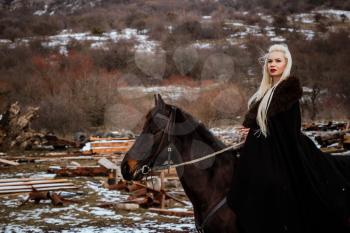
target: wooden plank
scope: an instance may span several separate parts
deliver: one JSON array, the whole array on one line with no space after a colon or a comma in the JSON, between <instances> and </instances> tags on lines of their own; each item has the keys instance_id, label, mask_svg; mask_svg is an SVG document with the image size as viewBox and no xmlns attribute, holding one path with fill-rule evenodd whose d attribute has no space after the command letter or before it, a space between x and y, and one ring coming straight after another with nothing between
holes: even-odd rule
<instances>
[{"instance_id":1,"label":"wooden plank","mask_svg":"<svg viewBox=\"0 0 350 233\"><path fill-rule=\"evenodd\" d=\"M4 159L1 159L0 157L0 163L2 163L15 166L19 165L19 163L12 161Z\"/></svg>"},{"instance_id":2,"label":"wooden plank","mask_svg":"<svg viewBox=\"0 0 350 233\"><path fill-rule=\"evenodd\" d=\"M121 138L114 138L110 137L108 138L104 138L94 137L92 136L88 139L91 141L95 141L108 140L106 141L111 140L135 140L130 138L125 137Z\"/></svg>"},{"instance_id":3,"label":"wooden plank","mask_svg":"<svg viewBox=\"0 0 350 233\"><path fill-rule=\"evenodd\" d=\"M116 169L118 168L117 165L106 158L100 158L102 159L98 160L98 164L99 164L103 166L108 169Z\"/></svg>"},{"instance_id":4,"label":"wooden plank","mask_svg":"<svg viewBox=\"0 0 350 233\"><path fill-rule=\"evenodd\" d=\"M0 187L5 186L11 186L26 185L41 184L56 183L60 183L68 181L67 179L54 179L52 180L45 180L31 181L17 182L1 183L0 182Z\"/></svg>"},{"instance_id":5,"label":"wooden plank","mask_svg":"<svg viewBox=\"0 0 350 233\"><path fill-rule=\"evenodd\" d=\"M26 185L10 186L6 186L0 187L0 190L9 190L26 189L31 189L35 188L35 189L39 188L54 187L70 186L74 186L74 184L72 183L56 183L54 184L46 184L30 185Z\"/></svg>"},{"instance_id":6,"label":"wooden plank","mask_svg":"<svg viewBox=\"0 0 350 233\"><path fill-rule=\"evenodd\" d=\"M74 189L78 189L78 187L76 186L64 186L62 187L55 187L39 188L35 190L40 191L50 191L59 190ZM0 190L0 194L16 194L16 193L20 194L26 192L30 192L34 190L32 189L19 189L15 190Z\"/></svg>"},{"instance_id":7,"label":"wooden plank","mask_svg":"<svg viewBox=\"0 0 350 233\"><path fill-rule=\"evenodd\" d=\"M126 152L131 148L129 147L120 147L118 148L92 148L91 151L92 153L101 154L105 153L105 154L117 152Z\"/></svg>"},{"instance_id":8,"label":"wooden plank","mask_svg":"<svg viewBox=\"0 0 350 233\"><path fill-rule=\"evenodd\" d=\"M0 183L15 182L24 181L28 181L43 180L48 180L52 179L52 180L56 178L53 177L38 177L34 178L20 178L4 179L0 179Z\"/></svg>"},{"instance_id":9,"label":"wooden plank","mask_svg":"<svg viewBox=\"0 0 350 233\"><path fill-rule=\"evenodd\" d=\"M90 160L95 159L91 156L76 156L72 157L68 157L54 158L40 158L37 160L35 161L38 162L55 161L66 160Z\"/></svg>"},{"instance_id":10,"label":"wooden plank","mask_svg":"<svg viewBox=\"0 0 350 233\"><path fill-rule=\"evenodd\" d=\"M134 143L134 141L130 142L95 142L91 143L91 147L93 148L98 147L126 147L124 146L129 147L131 147Z\"/></svg>"},{"instance_id":11,"label":"wooden plank","mask_svg":"<svg viewBox=\"0 0 350 233\"><path fill-rule=\"evenodd\" d=\"M0 190L0 194L4 194L17 193L30 192L34 190L32 189L20 189L16 190Z\"/></svg>"},{"instance_id":12,"label":"wooden plank","mask_svg":"<svg viewBox=\"0 0 350 233\"><path fill-rule=\"evenodd\" d=\"M152 212L155 212L161 214L174 216L185 217L190 217L194 216L194 215L193 211L187 211L171 210L166 209L152 208L147 209Z\"/></svg>"}]
</instances>

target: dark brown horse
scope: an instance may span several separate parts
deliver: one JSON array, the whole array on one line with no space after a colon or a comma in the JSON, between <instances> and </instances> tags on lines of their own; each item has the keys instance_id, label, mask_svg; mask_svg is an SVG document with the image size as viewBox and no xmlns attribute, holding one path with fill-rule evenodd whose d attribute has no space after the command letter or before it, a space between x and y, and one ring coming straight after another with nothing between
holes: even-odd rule
<instances>
[{"instance_id":1,"label":"dark brown horse","mask_svg":"<svg viewBox=\"0 0 350 233\"><path fill-rule=\"evenodd\" d=\"M155 107L147 114L145 123L142 132L124 158L121 168L124 179L129 180L140 180L152 169L158 168L165 164L171 163L178 164L182 162L189 161L225 148L226 146L219 140L201 123L194 119L191 115L172 105L164 103L160 95L155 96ZM189 198L193 205L195 217L196 228L202 232L218 232L222 233L229 232L236 232L235 222L236 217L233 211L229 208L225 202L225 198L228 191L231 186L233 172L237 151L229 150L213 158L197 163L176 168L179 177L185 192Z\"/></svg>"}]
</instances>

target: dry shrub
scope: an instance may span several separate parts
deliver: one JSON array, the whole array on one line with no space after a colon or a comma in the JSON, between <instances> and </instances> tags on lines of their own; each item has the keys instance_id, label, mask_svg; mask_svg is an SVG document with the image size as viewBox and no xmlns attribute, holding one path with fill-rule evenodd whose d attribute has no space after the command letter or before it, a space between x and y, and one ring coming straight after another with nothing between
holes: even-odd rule
<instances>
[{"instance_id":1,"label":"dry shrub","mask_svg":"<svg viewBox=\"0 0 350 233\"><path fill-rule=\"evenodd\" d=\"M108 50L100 49L102 50L91 50L90 53L93 61L96 66L102 69L106 69L107 71L120 70L125 70L128 66L134 59L134 45L133 41L124 40L120 40L115 43L111 43Z\"/></svg>"}]
</instances>

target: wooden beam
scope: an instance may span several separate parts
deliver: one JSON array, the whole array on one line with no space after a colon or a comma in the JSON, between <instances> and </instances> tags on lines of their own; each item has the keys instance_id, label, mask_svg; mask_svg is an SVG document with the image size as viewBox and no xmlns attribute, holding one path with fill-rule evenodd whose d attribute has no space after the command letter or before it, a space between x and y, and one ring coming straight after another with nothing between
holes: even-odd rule
<instances>
[{"instance_id":1,"label":"wooden beam","mask_svg":"<svg viewBox=\"0 0 350 233\"><path fill-rule=\"evenodd\" d=\"M56 178L53 177L38 177L34 178L20 178L4 179L0 179L0 183L15 182L24 181L28 181L43 180L48 180L52 179L52 180Z\"/></svg>"},{"instance_id":2,"label":"wooden beam","mask_svg":"<svg viewBox=\"0 0 350 233\"><path fill-rule=\"evenodd\" d=\"M0 187L0 190L10 190L27 189L36 189L52 187L57 187L70 186L74 186L74 184L72 183L55 183L53 184L43 184L31 185L27 185L9 186L4 186Z\"/></svg>"},{"instance_id":3,"label":"wooden beam","mask_svg":"<svg viewBox=\"0 0 350 233\"><path fill-rule=\"evenodd\" d=\"M115 140L135 140L130 138L125 137L121 138L104 138L94 137L92 136L88 139L91 141L99 141L104 140L108 141Z\"/></svg>"},{"instance_id":4,"label":"wooden beam","mask_svg":"<svg viewBox=\"0 0 350 233\"><path fill-rule=\"evenodd\" d=\"M56 187L38 188L35 190L40 191L50 191L59 190L74 189L78 189L78 187L76 186L65 186L63 187ZM27 192L30 192L34 190L32 189L19 189L15 190L0 190L0 194L4 195L5 194L19 194Z\"/></svg>"},{"instance_id":5,"label":"wooden beam","mask_svg":"<svg viewBox=\"0 0 350 233\"><path fill-rule=\"evenodd\" d=\"M116 169L118 168L116 164L117 163L114 163L106 158L100 158L102 159L98 160L98 164L102 165L103 166L108 169Z\"/></svg>"},{"instance_id":6,"label":"wooden beam","mask_svg":"<svg viewBox=\"0 0 350 233\"><path fill-rule=\"evenodd\" d=\"M134 141L115 142L111 141L113 142L100 142L96 141L96 142L91 143L91 147L93 148L100 147L106 147L110 148L119 147L131 147L134 143Z\"/></svg>"},{"instance_id":7,"label":"wooden beam","mask_svg":"<svg viewBox=\"0 0 350 233\"><path fill-rule=\"evenodd\" d=\"M107 154L117 152L126 152L131 148L129 147L109 147L111 148L107 147L96 147L91 149L91 152L95 154L95 153L98 154Z\"/></svg>"},{"instance_id":8,"label":"wooden beam","mask_svg":"<svg viewBox=\"0 0 350 233\"><path fill-rule=\"evenodd\" d=\"M27 185L43 184L60 183L68 181L67 179L53 179L51 180L44 180L32 181L16 182L0 183L0 187L5 186L10 186Z\"/></svg>"},{"instance_id":9,"label":"wooden beam","mask_svg":"<svg viewBox=\"0 0 350 233\"><path fill-rule=\"evenodd\" d=\"M186 211L170 210L166 209L152 208L147 209L152 212L155 212L161 214L174 216L185 217L190 217L194 216L194 215L193 211Z\"/></svg>"},{"instance_id":10,"label":"wooden beam","mask_svg":"<svg viewBox=\"0 0 350 233\"><path fill-rule=\"evenodd\" d=\"M4 163L4 164L16 166L20 164L19 163L12 161L4 159L1 159L0 157L0 163Z\"/></svg>"}]
</instances>

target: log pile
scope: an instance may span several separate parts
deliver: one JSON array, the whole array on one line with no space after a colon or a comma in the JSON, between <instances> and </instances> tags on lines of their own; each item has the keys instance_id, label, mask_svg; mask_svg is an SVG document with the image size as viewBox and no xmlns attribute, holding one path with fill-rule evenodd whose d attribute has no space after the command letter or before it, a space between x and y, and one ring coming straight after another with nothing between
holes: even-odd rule
<instances>
[{"instance_id":1,"label":"log pile","mask_svg":"<svg viewBox=\"0 0 350 233\"><path fill-rule=\"evenodd\" d=\"M303 130L306 131L331 131L338 130L336 131L344 130L348 128L349 123L345 122L335 122L329 121L329 122L325 124L323 123L314 123L316 122L309 123L305 123L303 126Z\"/></svg>"},{"instance_id":2,"label":"log pile","mask_svg":"<svg viewBox=\"0 0 350 233\"><path fill-rule=\"evenodd\" d=\"M127 182L123 180L119 180L119 182L115 184L104 184L109 190L113 190L124 191L129 193L129 195L127 203L132 203L137 204L143 208L158 207L163 208L170 205L171 200L181 204L182 205L186 206L187 204L178 198L171 194L165 191L164 186L164 180L165 176L163 172L160 175L160 185L154 184L143 184L139 182L133 181L135 182Z\"/></svg>"},{"instance_id":3,"label":"log pile","mask_svg":"<svg viewBox=\"0 0 350 233\"><path fill-rule=\"evenodd\" d=\"M19 105L17 101L7 107L7 109L0 119L0 148L2 151L15 150L27 150L41 148L49 146L53 147L55 149L60 149L70 147L77 147L76 143L70 141L57 138L54 134L48 134L37 132L30 127L31 122L38 116L39 107L27 107L27 109L23 111Z\"/></svg>"},{"instance_id":4,"label":"log pile","mask_svg":"<svg viewBox=\"0 0 350 233\"><path fill-rule=\"evenodd\" d=\"M183 206L187 206L187 203L176 197L172 193L164 191L164 182L161 182L160 189L153 188L146 184L143 184L139 182L127 182L121 179L118 183L109 185L105 184L105 186L111 190L116 190L128 192L129 194L127 201L119 203L103 203L98 206L100 207L109 208L113 207L118 209L129 210L135 210L139 208L139 207L146 208L150 211L161 214L168 215L184 217L193 216L193 211L184 210L180 210L166 209L166 207L171 207L173 202L179 203ZM160 175L164 178L164 174L164 173ZM183 193L184 197L186 195Z\"/></svg>"},{"instance_id":5,"label":"log pile","mask_svg":"<svg viewBox=\"0 0 350 233\"><path fill-rule=\"evenodd\" d=\"M39 107L28 107L23 113L18 103L17 102L8 106L6 111L3 115L0 121L0 146L2 150L7 150L16 148L23 149L28 149L28 148L41 143L41 139L44 135L40 133L36 132L30 128L30 122L38 116Z\"/></svg>"},{"instance_id":6,"label":"log pile","mask_svg":"<svg viewBox=\"0 0 350 233\"><path fill-rule=\"evenodd\" d=\"M332 153L338 153L343 152L350 149L350 123L343 122L339 123L328 122L327 124L318 124L314 123L310 124L306 124L302 127L304 131L314 131L315 137L315 141L322 147L320 148L323 152Z\"/></svg>"}]
</instances>

